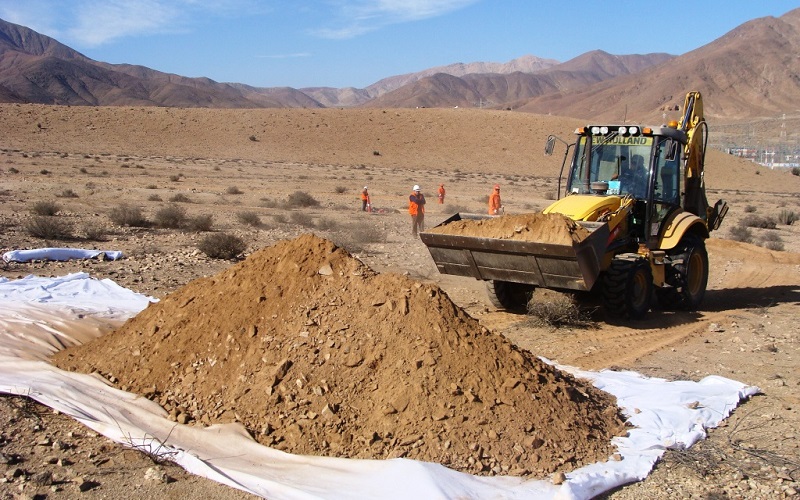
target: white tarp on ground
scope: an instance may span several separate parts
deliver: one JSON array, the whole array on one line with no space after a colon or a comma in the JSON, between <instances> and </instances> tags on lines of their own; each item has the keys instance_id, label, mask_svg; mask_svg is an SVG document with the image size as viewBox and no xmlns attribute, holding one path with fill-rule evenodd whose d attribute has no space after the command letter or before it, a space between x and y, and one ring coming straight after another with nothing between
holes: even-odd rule
<instances>
[{"instance_id":1,"label":"white tarp on ground","mask_svg":"<svg viewBox=\"0 0 800 500\"><path fill-rule=\"evenodd\" d=\"M623 460L592 464L567 474L566 482L557 486L550 481L505 477L482 477L456 472L438 464L403 459L381 460L359 460L292 455L257 444L238 425L221 425L202 428L177 424L167 419L166 411L148 399L114 389L97 377L61 371L45 361L48 355L66 346L86 341L143 309L152 300L107 280L96 280L82 272L58 278L29 277L12 281L0 278L0 392L27 396L68 415L96 431L121 443L170 456L188 471L269 499L312 499L409 498L554 499L589 498L620 485L644 479L667 447L686 448L705 436L705 429L716 426L744 399L759 390L726 378L710 376L699 382L671 381L643 377L635 372L588 372L566 367L561 368L592 380L596 386L618 397L618 403L635 427L626 438L614 438Z\"/></svg>"},{"instance_id":2,"label":"white tarp on ground","mask_svg":"<svg viewBox=\"0 0 800 500\"><path fill-rule=\"evenodd\" d=\"M19 250L14 250L5 252L2 257L5 262L29 262L35 260L64 261L101 258L103 260L117 260L123 257L122 251L63 248L39 248L41 249Z\"/></svg>"}]
</instances>

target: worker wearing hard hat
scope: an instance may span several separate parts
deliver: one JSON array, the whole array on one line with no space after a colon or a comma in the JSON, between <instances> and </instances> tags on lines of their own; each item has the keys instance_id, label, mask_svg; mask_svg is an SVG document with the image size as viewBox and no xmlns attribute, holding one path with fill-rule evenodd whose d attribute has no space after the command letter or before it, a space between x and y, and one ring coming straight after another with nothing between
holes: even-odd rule
<instances>
[{"instance_id":1,"label":"worker wearing hard hat","mask_svg":"<svg viewBox=\"0 0 800 500\"><path fill-rule=\"evenodd\" d=\"M488 213L491 215L501 215L503 211L504 207L502 205L500 195L500 188L499 184L495 184L492 192L489 196L489 204Z\"/></svg>"},{"instance_id":2,"label":"worker wearing hard hat","mask_svg":"<svg viewBox=\"0 0 800 500\"><path fill-rule=\"evenodd\" d=\"M409 214L411 215L412 223L412 234L415 238L418 237L418 233L424 231L425 198L419 185L414 185L411 193L409 197Z\"/></svg>"},{"instance_id":3,"label":"worker wearing hard hat","mask_svg":"<svg viewBox=\"0 0 800 500\"><path fill-rule=\"evenodd\" d=\"M371 202L367 186L364 187L361 193L362 207L362 211L371 212Z\"/></svg>"},{"instance_id":4,"label":"worker wearing hard hat","mask_svg":"<svg viewBox=\"0 0 800 500\"><path fill-rule=\"evenodd\" d=\"M443 184L440 184L438 190L438 203L443 205L446 193Z\"/></svg>"}]
</instances>

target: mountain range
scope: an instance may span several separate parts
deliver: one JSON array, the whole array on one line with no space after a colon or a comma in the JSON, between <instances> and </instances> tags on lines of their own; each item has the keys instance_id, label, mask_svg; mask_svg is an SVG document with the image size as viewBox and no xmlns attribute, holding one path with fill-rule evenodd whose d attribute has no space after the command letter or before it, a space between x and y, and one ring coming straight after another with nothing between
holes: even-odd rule
<instances>
[{"instance_id":1,"label":"mountain range","mask_svg":"<svg viewBox=\"0 0 800 500\"><path fill-rule=\"evenodd\" d=\"M363 89L318 87L297 89L286 87L259 88L240 83L220 83L207 78L192 78L161 72L142 66L95 61L48 36L0 19L0 102L103 106L152 106L229 108L300 108L355 107L405 108L418 107L480 107L515 110L588 119L620 120L661 118L666 110L678 109L687 90L700 90L706 98L705 114L730 121L789 113L797 116L800 91L800 8L778 17L767 17L751 20L710 43L680 56L658 53L613 55L598 49L564 62L527 55L505 63L478 62L453 64L385 78Z\"/></svg>"}]
</instances>

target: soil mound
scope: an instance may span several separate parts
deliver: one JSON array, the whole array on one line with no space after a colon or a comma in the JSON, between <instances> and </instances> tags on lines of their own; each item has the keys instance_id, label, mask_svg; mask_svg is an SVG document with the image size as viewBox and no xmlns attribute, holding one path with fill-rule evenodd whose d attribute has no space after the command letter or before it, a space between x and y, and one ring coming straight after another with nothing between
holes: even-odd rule
<instances>
[{"instance_id":1,"label":"soil mound","mask_svg":"<svg viewBox=\"0 0 800 500\"><path fill-rule=\"evenodd\" d=\"M534 213L530 214L506 215L485 219L464 219L430 229L429 232L445 234L519 240L564 245L569 245L580 242L588 236L588 230L562 214L554 213Z\"/></svg>"},{"instance_id":2,"label":"soil mound","mask_svg":"<svg viewBox=\"0 0 800 500\"><path fill-rule=\"evenodd\" d=\"M293 453L360 458L406 457L437 462L469 473L526 475L563 471L606 458L614 451L609 440L624 431L614 399L583 381L555 369L482 327L449 299L437 286L424 285L397 274L378 274L329 241L309 234L259 251L216 276L196 280L138 314L119 329L85 345L59 352L52 361L61 368L85 372L96 371L122 388L144 395L165 407L177 421L200 424L241 422L260 443Z\"/></svg>"}]
</instances>

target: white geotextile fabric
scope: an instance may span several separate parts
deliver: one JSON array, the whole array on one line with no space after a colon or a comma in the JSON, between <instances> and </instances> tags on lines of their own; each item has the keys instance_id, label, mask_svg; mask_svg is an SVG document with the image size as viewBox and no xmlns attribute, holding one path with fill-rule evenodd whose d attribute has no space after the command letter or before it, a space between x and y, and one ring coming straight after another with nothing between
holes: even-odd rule
<instances>
[{"instance_id":1,"label":"white geotextile fabric","mask_svg":"<svg viewBox=\"0 0 800 500\"><path fill-rule=\"evenodd\" d=\"M13 281L0 279L0 392L27 396L70 416L98 432L123 444L168 456L190 472L269 499L355 499L366 498L397 499L418 498L435 499L466 498L497 499L587 499L618 486L645 478L667 447L688 447L706 435L704 429L718 425L742 399L754 394L759 390L726 378L711 376L699 382L676 381L648 378L633 372L589 372L567 367L560 368L592 380L594 385L614 395L634 427L627 437L613 439L623 460L592 464L567 474L567 481L557 486L548 480L475 476L450 470L442 465L406 459L360 460L292 455L257 444L239 425L217 425L206 428L182 425L169 421L163 408L145 398L114 389L98 377L61 371L45 361L48 355L64 347L88 340L145 308L152 299L120 287L110 280L96 280L82 272L58 278L29 277Z\"/></svg>"},{"instance_id":2,"label":"white geotextile fabric","mask_svg":"<svg viewBox=\"0 0 800 500\"><path fill-rule=\"evenodd\" d=\"M72 260L93 259L102 256L103 260L117 260L123 257L122 251L63 248L38 248L40 249L20 250L14 250L5 252L2 257L5 262L29 262L35 260L64 261Z\"/></svg>"}]
</instances>

